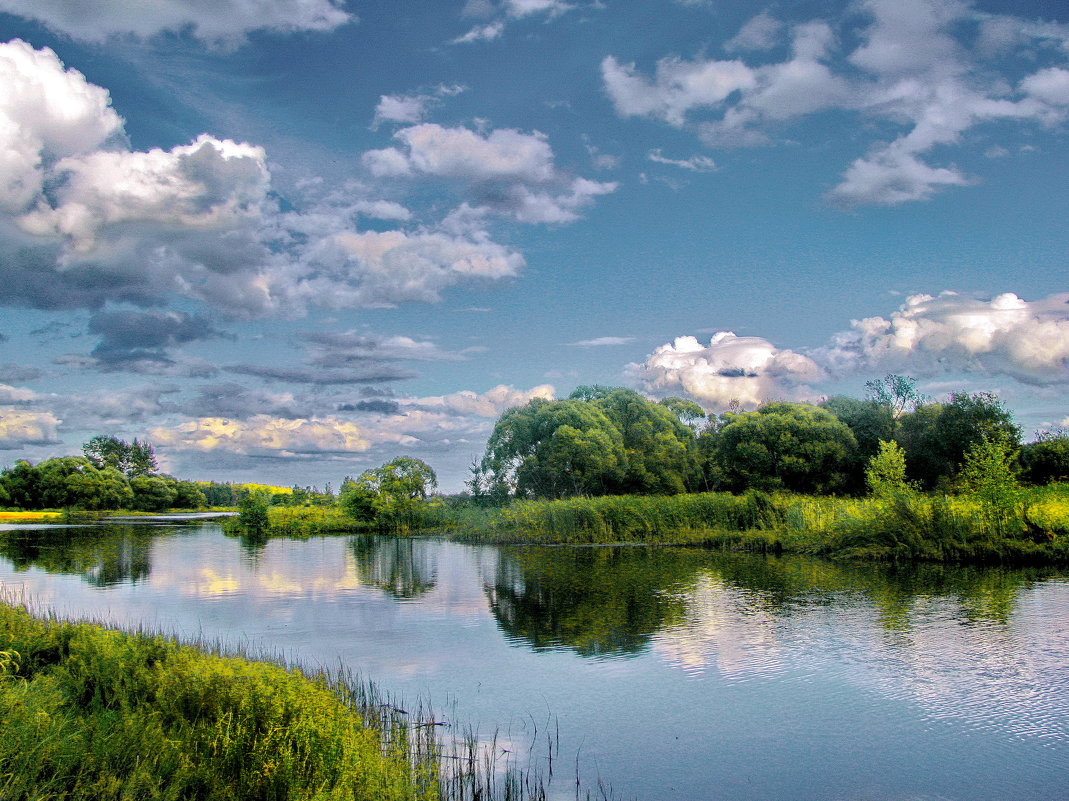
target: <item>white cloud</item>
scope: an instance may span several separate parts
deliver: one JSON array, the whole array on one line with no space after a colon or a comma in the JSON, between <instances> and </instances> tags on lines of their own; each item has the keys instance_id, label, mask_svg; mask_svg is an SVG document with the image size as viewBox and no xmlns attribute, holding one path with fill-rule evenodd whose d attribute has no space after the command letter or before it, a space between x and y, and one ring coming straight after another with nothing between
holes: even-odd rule
<instances>
[{"instance_id":1,"label":"white cloud","mask_svg":"<svg viewBox=\"0 0 1069 801\"><path fill-rule=\"evenodd\" d=\"M371 445L354 423L331 416L307 419L273 418L267 415L257 415L243 421L213 417L204 417L171 427L161 425L149 432L150 439L162 449L209 452L220 451L244 455L257 455L284 458L322 454L360 453L369 449Z\"/></svg>"},{"instance_id":2,"label":"white cloud","mask_svg":"<svg viewBox=\"0 0 1069 801\"><path fill-rule=\"evenodd\" d=\"M469 391L401 401L397 412L386 414L363 413L358 424L336 415L297 419L274 417L264 414L249 416L242 420L218 417L201 417L171 426L160 426L149 432L149 438L165 452L170 450L203 453L220 453L288 459L321 456L327 458L351 458L375 448L450 449L462 444L481 450L495 419L508 408L525 403L534 398L553 399L553 387L544 385L525 391L501 385L481 394Z\"/></svg>"},{"instance_id":3,"label":"white cloud","mask_svg":"<svg viewBox=\"0 0 1069 801\"><path fill-rule=\"evenodd\" d=\"M68 0L0 0L0 11L39 21L51 29L78 39L101 41L114 34L131 34L142 37L150 37L164 31L181 32L189 29L198 38L214 42L240 40L250 31L265 30L288 32L303 30L328 31L355 20L355 16L344 11L341 0L216 0L212 3L194 2L190 0L94 0L90 10L85 4Z\"/></svg>"},{"instance_id":4,"label":"white cloud","mask_svg":"<svg viewBox=\"0 0 1069 801\"><path fill-rule=\"evenodd\" d=\"M889 141L871 142L866 155L854 159L827 198L840 205L891 205L927 199L942 189L976 182L953 164L929 164L929 154L938 147L960 146L971 128L999 120L1056 127L1069 118L1069 70L1063 65L1069 50L1069 26L980 14L959 0L863 0L833 26L828 21L816 20L791 27L792 56L783 62L751 66L740 60L662 58L651 78L609 56L601 63L604 85L620 116L648 116L676 127L692 126L703 142L712 147L763 145L773 141L772 131L795 119L834 109L897 131ZM780 31L772 16L756 16L727 46L728 50L768 49ZM859 42L850 52L840 52L840 39ZM981 31L978 39L962 33L970 29ZM983 62L995 54L1002 62Z\"/></svg>"},{"instance_id":5,"label":"white cloud","mask_svg":"<svg viewBox=\"0 0 1069 801\"><path fill-rule=\"evenodd\" d=\"M507 385L499 385L484 393L478 394L472 391L463 391L447 395L427 397L407 402L407 405L418 407L430 411L440 411L454 415L467 415L495 419L509 408L523 405L534 399L554 400L554 388L551 384L537 386L529 390L519 390Z\"/></svg>"},{"instance_id":6,"label":"white cloud","mask_svg":"<svg viewBox=\"0 0 1069 801\"><path fill-rule=\"evenodd\" d=\"M463 127L446 128L432 122L401 129L395 136L405 146L405 150L372 151L364 156L372 171L379 170L378 174L403 174L415 172L444 177L479 180L504 178L543 183L554 176L553 154L545 136L538 132L526 134L514 129L496 129L484 136ZM385 173L382 165L389 165Z\"/></svg>"},{"instance_id":7,"label":"white cloud","mask_svg":"<svg viewBox=\"0 0 1069 801\"><path fill-rule=\"evenodd\" d=\"M1056 294L1037 301L1028 302L1009 292L985 301L949 292L937 296L913 295L888 319L876 317L853 321L851 329L835 337L830 345L813 356L837 373L853 373L880 370L906 370L927 373L949 370L1004 374L1029 384L1057 384L1069 382L1069 293Z\"/></svg>"},{"instance_id":8,"label":"white cloud","mask_svg":"<svg viewBox=\"0 0 1069 801\"><path fill-rule=\"evenodd\" d=\"M505 27L505 23L501 21L497 21L488 24L476 26L461 36L450 41L454 44L465 44L482 41L492 41L498 39L503 34Z\"/></svg>"},{"instance_id":9,"label":"white cloud","mask_svg":"<svg viewBox=\"0 0 1069 801\"><path fill-rule=\"evenodd\" d=\"M0 384L0 405L23 404L31 402L35 400L39 397L34 391L27 388L15 387L4 384Z\"/></svg>"},{"instance_id":10,"label":"white cloud","mask_svg":"<svg viewBox=\"0 0 1069 801\"><path fill-rule=\"evenodd\" d=\"M599 347L625 345L635 341L635 337L606 336L573 342L567 344L574 347Z\"/></svg>"},{"instance_id":11,"label":"white cloud","mask_svg":"<svg viewBox=\"0 0 1069 801\"><path fill-rule=\"evenodd\" d=\"M522 255L490 240L485 232L459 236L433 231L404 232L400 231L344 231L326 239L307 255L309 269L295 279L290 291L295 298L332 308L366 305L387 305L407 301L437 301L444 289L463 280L504 278L516 275L525 264Z\"/></svg>"},{"instance_id":12,"label":"white cloud","mask_svg":"<svg viewBox=\"0 0 1069 801\"><path fill-rule=\"evenodd\" d=\"M784 26L783 23L771 16L766 10L748 21L731 40L725 43L725 48L728 52L739 51L759 51L770 50L779 43L780 34Z\"/></svg>"},{"instance_id":13,"label":"white cloud","mask_svg":"<svg viewBox=\"0 0 1069 801\"><path fill-rule=\"evenodd\" d=\"M421 95L414 96L382 95L375 111L372 128L376 128L383 123L398 123L411 124L421 122L427 109L428 97Z\"/></svg>"},{"instance_id":14,"label":"white cloud","mask_svg":"<svg viewBox=\"0 0 1069 801\"><path fill-rule=\"evenodd\" d=\"M553 152L544 134L538 132L526 133L513 129L495 129L483 134L463 127L446 128L431 122L401 129L394 135L404 146L368 151L363 156L363 163L375 177L429 176L458 181L467 186L479 205L474 207L464 204L447 222L451 224L466 218L469 229L472 218L484 216L487 210L509 215L521 222L533 224L561 224L576 221L580 210L590 205L596 197L613 192L619 187L617 183L569 177L555 167Z\"/></svg>"},{"instance_id":15,"label":"white cloud","mask_svg":"<svg viewBox=\"0 0 1069 801\"><path fill-rule=\"evenodd\" d=\"M708 345L703 345L693 336L678 337L674 342L660 346L641 364L629 364L626 371L649 392L656 395L685 394L711 410L722 410L734 401L746 408L752 408L766 401L776 399L790 400L803 398L812 394L805 385L823 378L823 371L812 359L794 351L778 348L767 340L759 337L738 337L734 333L722 331L713 335Z\"/></svg>"},{"instance_id":16,"label":"white cloud","mask_svg":"<svg viewBox=\"0 0 1069 801\"><path fill-rule=\"evenodd\" d=\"M0 84L5 88L0 94L0 191L0 210L17 214L30 207L42 193L47 174L45 162L91 152L122 136L122 120L111 107L107 91L88 83L83 75L75 70L65 70L51 49L36 50L20 39L0 45Z\"/></svg>"},{"instance_id":17,"label":"white cloud","mask_svg":"<svg viewBox=\"0 0 1069 801\"><path fill-rule=\"evenodd\" d=\"M52 190L52 203L40 199L33 209L16 219L21 228L37 236L60 236L66 238L79 255L94 251L100 230L134 222L157 224L197 230L235 230L261 217L269 183L263 148L202 135L190 145L176 147L169 151L125 152L103 151L63 158L50 171L57 184Z\"/></svg>"},{"instance_id":18,"label":"white cloud","mask_svg":"<svg viewBox=\"0 0 1069 801\"><path fill-rule=\"evenodd\" d=\"M657 148L649 152L647 156L649 160L653 162L677 167L691 171L700 172L706 172L713 171L716 167L715 161L709 157L701 155L696 155L686 159L674 159L663 156L661 149Z\"/></svg>"},{"instance_id":19,"label":"white cloud","mask_svg":"<svg viewBox=\"0 0 1069 801\"><path fill-rule=\"evenodd\" d=\"M369 195L367 188L351 185L313 202L308 210L281 213L273 196L266 152L258 146L202 135L191 143L166 150L131 151L125 144L122 119L111 109L107 92L61 64L54 52L16 41L0 46L0 147L0 254L9 280L0 285L0 302L42 308L98 307L109 300L154 305L172 294L202 301L235 316L301 315L310 303L331 307L380 305L412 300L436 300L443 289L463 280L511 277L524 265L522 256L495 242L474 217L462 230L447 232L431 224L407 231L359 232L354 225L357 215L406 223L413 214L398 202ZM484 136L462 129L417 126L400 131L400 139L410 144L408 156L395 151L403 169L413 168L476 180L494 177L528 180L553 179L538 186L556 200L560 218L586 204L601 185L562 186L544 137L505 130ZM458 92L459 86L435 89L435 97Z\"/></svg>"},{"instance_id":20,"label":"white cloud","mask_svg":"<svg viewBox=\"0 0 1069 801\"><path fill-rule=\"evenodd\" d=\"M0 407L0 450L11 450L20 448L26 445L52 444L58 442L57 429L62 421L49 412L33 411L9 407Z\"/></svg>"},{"instance_id":21,"label":"white cloud","mask_svg":"<svg viewBox=\"0 0 1069 801\"><path fill-rule=\"evenodd\" d=\"M601 63L602 76L607 91L618 113L622 116L648 116L658 118L678 128L685 123L687 113L697 108L718 106L734 92L754 86L756 79L754 72L740 61L703 61L687 62L674 57L664 58L657 63L655 78L651 80L637 73L634 64L621 64L612 56L607 56Z\"/></svg>"}]
</instances>

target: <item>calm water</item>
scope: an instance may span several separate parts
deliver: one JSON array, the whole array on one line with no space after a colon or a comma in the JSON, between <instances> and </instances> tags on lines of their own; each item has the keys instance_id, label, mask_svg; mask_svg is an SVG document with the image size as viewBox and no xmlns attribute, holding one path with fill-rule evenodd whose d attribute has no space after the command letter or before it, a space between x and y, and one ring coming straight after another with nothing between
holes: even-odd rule
<instances>
[{"instance_id":1,"label":"calm water","mask_svg":"<svg viewBox=\"0 0 1069 801\"><path fill-rule=\"evenodd\" d=\"M8 532L0 540L0 583L66 615L155 628L267 650L313 665L348 666L407 699L428 698L444 715L499 734L499 744L522 750L532 733L560 735L554 798L573 798L577 755L584 786L596 791L599 780L618 797L644 799L894 801L1069 799L1069 576L1055 572L925 568L904 570L669 549L476 547L435 541L366 537L251 543L223 536L217 525Z\"/></svg>"}]
</instances>

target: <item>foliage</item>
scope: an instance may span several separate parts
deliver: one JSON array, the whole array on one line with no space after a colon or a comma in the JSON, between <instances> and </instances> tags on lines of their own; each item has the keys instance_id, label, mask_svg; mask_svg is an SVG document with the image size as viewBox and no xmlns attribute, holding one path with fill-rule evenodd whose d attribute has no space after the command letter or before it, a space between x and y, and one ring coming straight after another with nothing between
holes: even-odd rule
<instances>
[{"instance_id":1,"label":"foliage","mask_svg":"<svg viewBox=\"0 0 1069 801\"><path fill-rule=\"evenodd\" d=\"M995 394L985 392L972 394L960 393L952 395L949 403L922 405L913 412L902 416L895 439L905 449L908 475L927 489L948 485L957 474L968 450L985 438L1004 439L1015 451L1020 441L1020 429L1014 424L1012 416Z\"/></svg>"},{"instance_id":2,"label":"foliage","mask_svg":"<svg viewBox=\"0 0 1069 801\"><path fill-rule=\"evenodd\" d=\"M268 496L261 492L252 492L243 497L238 505L238 518L242 526L248 529L257 530L265 529L269 524L269 518L268 514L269 504Z\"/></svg>"},{"instance_id":3,"label":"foliage","mask_svg":"<svg viewBox=\"0 0 1069 801\"><path fill-rule=\"evenodd\" d=\"M834 396L822 402L820 407L832 413L851 430L856 442L856 447L850 459L850 466L848 470L848 490L859 492L863 490L864 468L879 451L881 442L892 439L896 428L896 419L890 406L872 399L860 400L845 396Z\"/></svg>"},{"instance_id":4,"label":"foliage","mask_svg":"<svg viewBox=\"0 0 1069 801\"><path fill-rule=\"evenodd\" d=\"M878 451L868 462L865 472L866 484L871 494L878 498L889 499L912 492L912 488L906 478L906 470L905 453L897 443L890 441L880 441Z\"/></svg>"},{"instance_id":5,"label":"foliage","mask_svg":"<svg viewBox=\"0 0 1069 801\"><path fill-rule=\"evenodd\" d=\"M1019 456L1024 479L1034 485L1069 481L1069 435L1062 431L1042 433L1036 441L1022 446Z\"/></svg>"},{"instance_id":6,"label":"foliage","mask_svg":"<svg viewBox=\"0 0 1069 801\"><path fill-rule=\"evenodd\" d=\"M630 389L579 386L566 401L535 400L505 412L495 426L469 488L477 495L553 498L629 493L672 494L695 489L702 480L693 424L705 415L697 405L674 398L663 404L650 401Z\"/></svg>"},{"instance_id":7,"label":"foliage","mask_svg":"<svg viewBox=\"0 0 1069 801\"><path fill-rule=\"evenodd\" d=\"M153 446L149 443L140 441L136 438L130 443L109 435L99 435L92 438L83 445L83 454L98 470L109 466L119 471L129 478L153 474L159 469Z\"/></svg>"},{"instance_id":8,"label":"foliage","mask_svg":"<svg viewBox=\"0 0 1069 801\"><path fill-rule=\"evenodd\" d=\"M343 483L338 504L356 521L372 523L383 528L403 529L418 526L422 522L427 505L427 494L437 488L437 478L433 470L421 460L401 456L377 468L365 471L355 479L347 478Z\"/></svg>"},{"instance_id":9,"label":"foliage","mask_svg":"<svg viewBox=\"0 0 1069 801\"><path fill-rule=\"evenodd\" d=\"M971 447L965 455L963 465L958 478L960 488L981 503L984 515L1001 535L1020 528L1021 516L1018 509L1022 495L1016 472L1016 449L1002 437L986 437Z\"/></svg>"},{"instance_id":10,"label":"foliage","mask_svg":"<svg viewBox=\"0 0 1069 801\"><path fill-rule=\"evenodd\" d=\"M72 801L195 799L202 801L245 799L304 801L421 801L501 797L501 784L515 801L544 796L544 789L527 776L493 776L493 764L480 769L476 751L455 755L445 750L427 716L396 711L373 687L320 673L310 676L276 665L216 655L157 636L109 631L96 626L34 619L24 609L0 604L0 752L0 794L11 799L66 799Z\"/></svg>"},{"instance_id":11,"label":"foliage","mask_svg":"<svg viewBox=\"0 0 1069 801\"><path fill-rule=\"evenodd\" d=\"M805 404L778 402L766 405L756 411L725 415L725 422L718 431L715 456L730 486L735 489L752 488L766 490L786 489L797 492L833 492L845 486L851 457L857 446L851 430L829 411Z\"/></svg>"},{"instance_id":12,"label":"foliage","mask_svg":"<svg viewBox=\"0 0 1069 801\"><path fill-rule=\"evenodd\" d=\"M889 413L892 420L896 420L904 414L909 408L915 409L924 403L924 399L916 387L916 379L896 374L888 374L884 378L866 382L866 389L870 401L885 408Z\"/></svg>"}]
</instances>

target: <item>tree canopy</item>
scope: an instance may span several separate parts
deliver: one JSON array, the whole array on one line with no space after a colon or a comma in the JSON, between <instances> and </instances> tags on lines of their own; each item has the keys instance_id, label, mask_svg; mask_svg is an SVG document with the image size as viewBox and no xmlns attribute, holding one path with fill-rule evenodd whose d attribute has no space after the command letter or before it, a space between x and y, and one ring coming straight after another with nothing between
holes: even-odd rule
<instances>
[{"instance_id":1,"label":"tree canopy","mask_svg":"<svg viewBox=\"0 0 1069 801\"><path fill-rule=\"evenodd\" d=\"M697 405L682 401L674 407L648 400L630 389L583 386L578 388L568 399L557 401L538 399L505 412L496 425L470 485L476 494L552 498L581 495L677 493L697 489L701 474L694 429L686 421L705 415Z\"/></svg>"}]
</instances>

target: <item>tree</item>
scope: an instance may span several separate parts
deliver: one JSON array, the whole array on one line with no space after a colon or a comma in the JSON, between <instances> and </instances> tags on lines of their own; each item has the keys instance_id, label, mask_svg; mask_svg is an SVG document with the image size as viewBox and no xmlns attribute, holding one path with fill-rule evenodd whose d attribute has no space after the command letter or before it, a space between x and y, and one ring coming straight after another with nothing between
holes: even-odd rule
<instances>
[{"instance_id":1,"label":"tree","mask_svg":"<svg viewBox=\"0 0 1069 801\"><path fill-rule=\"evenodd\" d=\"M1040 433L1035 441L1021 447L1020 458L1024 479L1035 486L1055 482L1069 482L1069 435L1062 431Z\"/></svg>"},{"instance_id":2,"label":"tree","mask_svg":"<svg viewBox=\"0 0 1069 801\"><path fill-rule=\"evenodd\" d=\"M1019 522L1018 507L1021 500L1021 489L1016 476L1017 449L1015 444L1001 436L984 436L981 440L972 445L964 456L962 468L958 477L958 485L961 490L980 502L983 515L998 534L1006 535Z\"/></svg>"},{"instance_id":3,"label":"tree","mask_svg":"<svg viewBox=\"0 0 1069 801\"><path fill-rule=\"evenodd\" d=\"M268 493L257 491L247 493L238 503L238 518L241 525L248 529L260 531L269 526L269 517L268 512L269 502Z\"/></svg>"},{"instance_id":4,"label":"tree","mask_svg":"<svg viewBox=\"0 0 1069 801\"><path fill-rule=\"evenodd\" d=\"M892 441L880 441L877 452L868 461L865 472L866 484L871 494L876 498L890 499L910 493L912 489L906 478L906 468L905 453L899 445Z\"/></svg>"},{"instance_id":5,"label":"tree","mask_svg":"<svg viewBox=\"0 0 1069 801\"><path fill-rule=\"evenodd\" d=\"M915 409L923 403L924 397L916 388L916 379L895 374L888 374L884 378L867 382L865 386L870 400L888 409L893 420L897 420L909 409Z\"/></svg>"},{"instance_id":6,"label":"tree","mask_svg":"<svg viewBox=\"0 0 1069 801\"><path fill-rule=\"evenodd\" d=\"M401 528L419 524L428 494L437 488L437 479L433 469L421 460L401 456L375 469L365 471L354 480L347 480L343 486L340 501L342 508L355 519L390 527Z\"/></svg>"},{"instance_id":7,"label":"tree","mask_svg":"<svg viewBox=\"0 0 1069 801\"><path fill-rule=\"evenodd\" d=\"M1019 446L1020 431L998 397L991 393L983 392L974 394L954 393L948 403L922 405L913 412L902 416L895 438L906 452L907 470L911 479L919 481L926 490L951 482L960 469L966 453L984 439L1003 439L1015 452Z\"/></svg>"},{"instance_id":8,"label":"tree","mask_svg":"<svg viewBox=\"0 0 1069 801\"><path fill-rule=\"evenodd\" d=\"M153 446L136 438L130 443L109 435L98 435L86 442L82 448L84 456L97 468L111 467L117 469L129 478L153 474L157 471L158 465Z\"/></svg>"},{"instance_id":9,"label":"tree","mask_svg":"<svg viewBox=\"0 0 1069 801\"><path fill-rule=\"evenodd\" d=\"M896 426L894 415L890 406L872 399L861 400L845 396L834 396L822 402L820 407L829 411L848 427L854 436L857 446L851 458L851 465L848 471L848 488L855 492L862 492L865 478L865 467L880 451L881 442L893 439Z\"/></svg>"},{"instance_id":10,"label":"tree","mask_svg":"<svg viewBox=\"0 0 1069 801\"><path fill-rule=\"evenodd\" d=\"M704 417L704 412L695 404L677 399L675 405L651 401L630 389L580 386L566 401L535 400L505 412L498 421L488 442L486 452L469 484L476 496L498 498L513 494L519 497L561 498L569 496L631 493L650 494L672 494L700 488L703 484L695 429L680 419L680 415Z\"/></svg>"},{"instance_id":11,"label":"tree","mask_svg":"<svg viewBox=\"0 0 1069 801\"><path fill-rule=\"evenodd\" d=\"M130 480L130 487L133 493L133 508L142 511L157 512L173 508L177 496L176 481L167 477L155 476L138 476Z\"/></svg>"},{"instance_id":12,"label":"tree","mask_svg":"<svg viewBox=\"0 0 1069 801\"><path fill-rule=\"evenodd\" d=\"M838 491L845 486L851 455L858 446L849 428L828 411L806 404L775 402L760 408L756 411L725 415L725 421L718 433L715 457L729 484L737 491L750 488L765 490L785 489L805 493Z\"/></svg>"}]
</instances>

